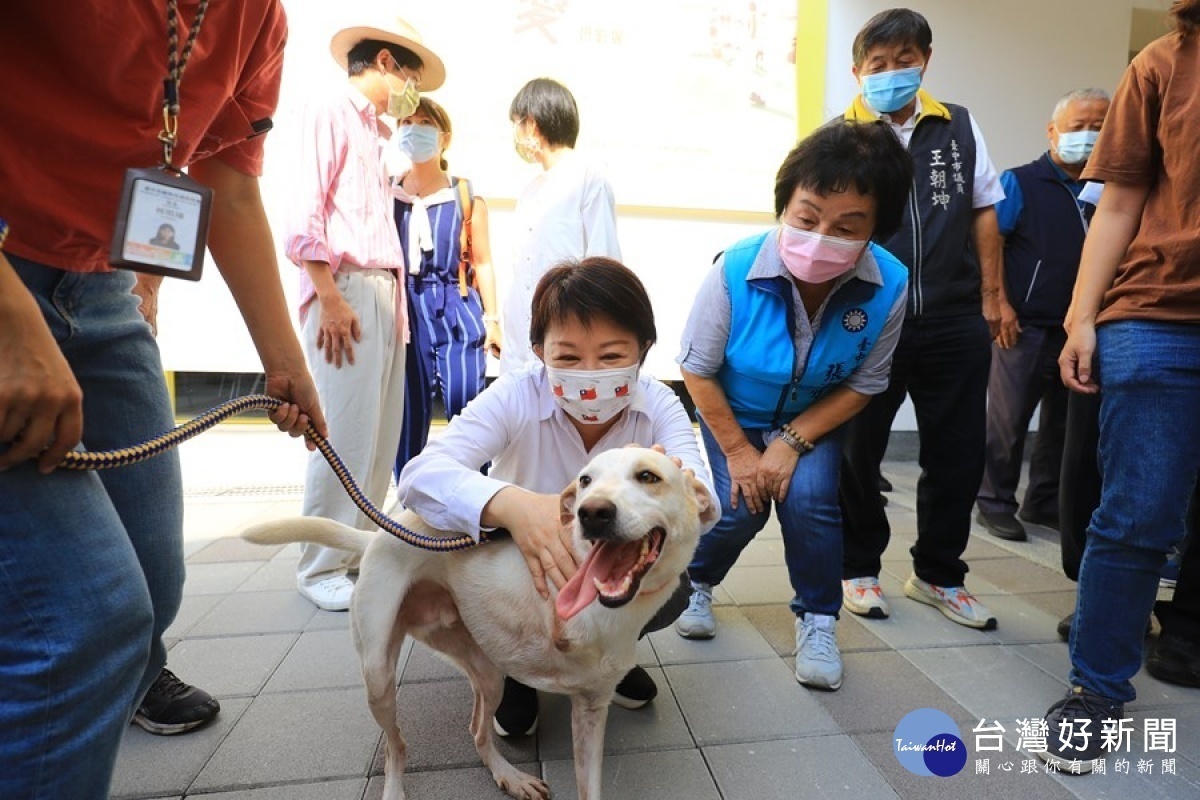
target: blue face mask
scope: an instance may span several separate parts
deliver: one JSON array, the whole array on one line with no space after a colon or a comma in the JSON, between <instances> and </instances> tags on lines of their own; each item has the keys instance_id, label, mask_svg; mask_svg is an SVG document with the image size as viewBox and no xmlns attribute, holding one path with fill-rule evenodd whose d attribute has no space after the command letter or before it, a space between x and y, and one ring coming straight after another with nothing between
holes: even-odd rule
<instances>
[{"instance_id":1,"label":"blue face mask","mask_svg":"<svg viewBox=\"0 0 1200 800\"><path fill-rule=\"evenodd\" d=\"M429 125L412 124L399 126L399 135L398 148L404 153L415 163L423 163L436 157L439 153L439 129Z\"/></svg>"},{"instance_id":2,"label":"blue face mask","mask_svg":"<svg viewBox=\"0 0 1200 800\"><path fill-rule=\"evenodd\" d=\"M921 66L862 76L862 92L864 99L871 108L880 113L892 113L902 108L914 98L921 84Z\"/></svg>"},{"instance_id":3,"label":"blue face mask","mask_svg":"<svg viewBox=\"0 0 1200 800\"><path fill-rule=\"evenodd\" d=\"M1066 164L1080 164L1088 159L1098 138L1099 132L1090 130L1083 131L1059 132L1056 151L1060 159Z\"/></svg>"}]
</instances>

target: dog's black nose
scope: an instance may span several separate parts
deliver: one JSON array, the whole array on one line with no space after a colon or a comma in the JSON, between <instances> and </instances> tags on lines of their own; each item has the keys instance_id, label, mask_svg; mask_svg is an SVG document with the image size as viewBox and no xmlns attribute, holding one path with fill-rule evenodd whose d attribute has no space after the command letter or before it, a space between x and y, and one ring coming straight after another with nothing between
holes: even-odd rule
<instances>
[{"instance_id":1,"label":"dog's black nose","mask_svg":"<svg viewBox=\"0 0 1200 800\"><path fill-rule=\"evenodd\" d=\"M610 500L594 500L585 502L577 508L576 513L585 535L592 538L600 538L607 534L616 518L617 508Z\"/></svg>"}]
</instances>

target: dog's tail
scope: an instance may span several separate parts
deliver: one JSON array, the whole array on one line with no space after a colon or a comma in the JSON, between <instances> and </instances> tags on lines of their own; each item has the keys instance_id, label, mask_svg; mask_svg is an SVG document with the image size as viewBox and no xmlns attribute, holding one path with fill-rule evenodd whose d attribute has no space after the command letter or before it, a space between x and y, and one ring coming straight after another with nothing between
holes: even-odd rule
<instances>
[{"instance_id":1,"label":"dog's tail","mask_svg":"<svg viewBox=\"0 0 1200 800\"><path fill-rule=\"evenodd\" d=\"M257 544L268 545L286 544L296 542L308 542L348 551L361 555L376 534L356 529L336 521L320 517L294 517L265 522L251 526L242 532L241 538Z\"/></svg>"}]
</instances>

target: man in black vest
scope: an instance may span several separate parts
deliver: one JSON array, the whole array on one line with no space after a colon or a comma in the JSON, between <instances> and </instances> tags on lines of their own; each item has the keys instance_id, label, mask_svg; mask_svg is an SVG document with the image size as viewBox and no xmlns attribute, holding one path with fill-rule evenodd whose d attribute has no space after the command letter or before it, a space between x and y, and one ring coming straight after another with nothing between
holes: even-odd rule
<instances>
[{"instance_id":1,"label":"man in black vest","mask_svg":"<svg viewBox=\"0 0 1200 800\"><path fill-rule=\"evenodd\" d=\"M1047 129L1050 149L1034 162L1004 172L1000 180L1006 196L996 207L1000 232L1004 239L1004 297L1016 312L1017 322L1004 325L993 346L988 392L987 435L984 478L977 497L978 521L998 538L1022 542L1027 536L1021 520L1058 529L1058 490L1066 423L1067 391L1061 381L1057 360L1067 338L1062 324L1069 305L1088 224L1097 197L1088 202L1080 196L1085 184L1080 177L1109 107L1109 95L1101 89L1079 89L1059 99ZM1040 400L1039 428L1030 462L1028 486L1019 514L1016 494L1028 424Z\"/></svg>"},{"instance_id":2,"label":"man in black vest","mask_svg":"<svg viewBox=\"0 0 1200 800\"><path fill-rule=\"evenodd\" d=\"M848 611L878 620L889 614L877 577L891 533L879 490L878 474L892 422L906 395L911 395L917 418L922 473L917 486L918 539L912 550L914 573L903 586L906 596L932 606L956 623L987 630L996 627L995 617L963 586L967 565L960 559L968 541L973 505L983 471L986 393L992 340L1000 328L1000 237L993 205L1004 196L982 136L966 108L937 101L919 86L931 56L932 32L923 15L905 8L878 13L858 32L853 45L854 73L862 89L844 117L888 124L907 146L914 160L914 183L901 231L880 243L910 269L907 315L893 361L890 386L848 424L840 488L845 531L843 602Z\"/></svg>"}]
</instances>

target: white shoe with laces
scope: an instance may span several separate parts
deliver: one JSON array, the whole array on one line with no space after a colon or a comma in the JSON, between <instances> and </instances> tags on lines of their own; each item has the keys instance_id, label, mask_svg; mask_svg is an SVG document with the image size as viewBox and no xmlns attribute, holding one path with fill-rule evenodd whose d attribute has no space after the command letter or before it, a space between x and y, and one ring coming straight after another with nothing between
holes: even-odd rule
<instances>
[{"instance_id":1,"label":"white shoe with laces","mask_svg":"<svg viewBox=\"0 0 1200 800\"><path fill-rule=\"evenodd\" d=\"M675 630L680 636L690 639L712 639L715 635L715 620L712 610L713 595L711 586L703 583L692 582L693 589L688 608L680 614L675 623Z\"/></svg>"},{"instance_id":2,"label":"white shoe with laces","mask_svg":"<svg viewBox=\"0 0 1200 800\"><path fill-rule=\"evenodd\" d=\"M354 583L344 575L335 575L310 584L298 584L299 592L320 609L328 611L347 611L350 606L354 588Z\"/></svg>"},{"instance_id":3,"label":"white shoe with laces","mask_svg":"<svg viewBox=\"0 0 1200 800\"><path fill-rule=\"evenodd\" d=\"M811 687L835 691L842 685L843 667L835 632L837 620L834 616L805 612L803 616L796 619L796 651L795 676L798 682Z\"/></svg>"}]
</instances>

